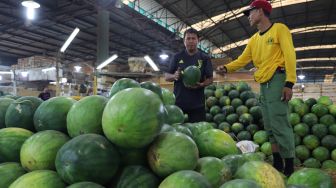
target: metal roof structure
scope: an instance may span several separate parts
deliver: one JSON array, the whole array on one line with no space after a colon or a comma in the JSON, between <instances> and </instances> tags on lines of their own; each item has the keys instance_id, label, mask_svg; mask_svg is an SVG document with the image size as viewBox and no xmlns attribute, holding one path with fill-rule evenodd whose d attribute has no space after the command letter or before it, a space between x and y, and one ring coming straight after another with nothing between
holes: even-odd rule
<instances>
[{"instance_id":1,"label":"metal roof structure","mask_svg":"<svg viewBox=\"0 0 336 188\"><path fill-rule=\"evenodd\" d=\"M66 52L63 58L66 63L96 61L97 29L97 9L101 7L98 3L104 3L104 8L110 11L110 54L117 53L122 61L131 56L140 56L149 55L164 68L168 64L161 61L158 55L163 52L170 54L177 52L184 47L180 36L187 27L198 29L202 37L201 49L217 57L228 57L237 58L243 50L247 41L257 30L250 27L247 19L242 13L252 0L115 0L35 0L42 5L37 14L38 18L29 24L25 18L24 9L21 5L21 0L0 0L0 64L14 64L18 58L40 55L54 56L75 27L81 28L80 32ZM271 16L272 22L280 22L286 24L291 30L296 51L299 72L304 72L308 81L323 81L326 75L335 74L336 52L336 11L336 0L271 0L273 8ZM117 8L115 3L123 3Z\"/></svg>"}]
</instances>

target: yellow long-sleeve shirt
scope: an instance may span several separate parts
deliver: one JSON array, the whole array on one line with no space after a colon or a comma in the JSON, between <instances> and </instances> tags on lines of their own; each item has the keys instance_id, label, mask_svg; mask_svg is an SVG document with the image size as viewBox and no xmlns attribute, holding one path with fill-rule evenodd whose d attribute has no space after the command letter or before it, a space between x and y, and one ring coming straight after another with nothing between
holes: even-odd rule
<instances>
[{"instance_id":1,"label":"yellow long-sleeve shirt","mask_svg":"<svg viewBox=\"0 0 336 188\"><path fill-rule=\"evenodd\" d=\"M274 23L270 29L266 32L262 34L258 32L256 33L250 38L246 47L242 54L234 61L226 65L225 66L228 72L233 72L243 67L252 61L254 65L257 69L254 75L256 81L260 83L264 83L271 79L271 78L278 67L284 67L286 71L286 82L290 82L294 84L296 81L296 56L291 34L288 28L284 24L278 23Z\"/></svg>"}]
</instances>

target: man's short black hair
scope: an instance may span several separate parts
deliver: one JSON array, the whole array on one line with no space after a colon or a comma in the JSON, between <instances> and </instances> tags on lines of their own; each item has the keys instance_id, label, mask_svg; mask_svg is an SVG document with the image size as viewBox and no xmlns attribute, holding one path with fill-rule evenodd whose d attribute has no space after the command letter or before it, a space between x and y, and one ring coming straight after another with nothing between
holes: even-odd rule
<instances>
[{"instance_id":1,"label":"man's short black hair","mask_svg":"<svg viewBox=\"0 0 336 188\"><path fill-rule=\"evenodd\" d=\"M199 39L199 35L197 30L192 28L187 29L184 33L183 39L184 37L185 39L186 34L189 33L196 34L198 39Z\"/></svg>"}]
</instances>

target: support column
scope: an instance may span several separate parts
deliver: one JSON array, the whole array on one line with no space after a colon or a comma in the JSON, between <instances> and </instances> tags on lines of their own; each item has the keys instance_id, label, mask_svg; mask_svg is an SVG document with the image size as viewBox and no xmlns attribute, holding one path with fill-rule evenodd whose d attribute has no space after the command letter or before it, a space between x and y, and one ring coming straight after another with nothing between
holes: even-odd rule
<instances>
[{"instance_id":1,"label":"support column","mask_svg":"<svg viewBox=\"0 0 336 188\"><path fill-rule=\"evenodd\" d=\"M94 63L94 68L95 68L101 63L106 60L109 56L109 15L110 17L109 11L108 11L101 7L98 7L97 26L97 60L95 64ZM94 69L95 74L94 79L94 85L93 90L94 94L97 94L97 73L96 69Z\"/></svg>"}]
</instances>

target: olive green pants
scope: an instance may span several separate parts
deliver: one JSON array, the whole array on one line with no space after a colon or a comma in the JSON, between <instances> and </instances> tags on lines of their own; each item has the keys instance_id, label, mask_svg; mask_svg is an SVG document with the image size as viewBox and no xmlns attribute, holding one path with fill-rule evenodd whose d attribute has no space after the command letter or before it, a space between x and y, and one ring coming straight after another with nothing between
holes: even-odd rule
<instances>
[{"instance_id":1,"label":"olive green pants","mask_svg":"<svg viewBox=\"0 0 336 188\"><path fill-rule=\"evenodd\" d=\"M283 87L284 87L286 77L285 73L275 73L271 80L265 83L260 84L260 101L263 118L264 125L264 129L268 132L269 137L272 144L278 144L280 154L282 158L294 158L295 154L295 146L293 129L288 120L289 111L287 102L281 101Z\"/></svg>"}]
</instances>

